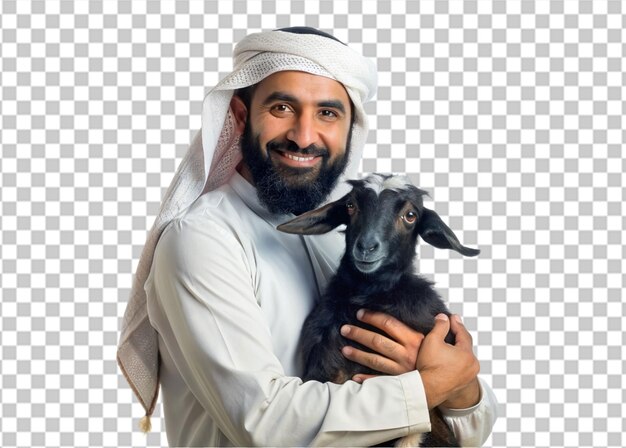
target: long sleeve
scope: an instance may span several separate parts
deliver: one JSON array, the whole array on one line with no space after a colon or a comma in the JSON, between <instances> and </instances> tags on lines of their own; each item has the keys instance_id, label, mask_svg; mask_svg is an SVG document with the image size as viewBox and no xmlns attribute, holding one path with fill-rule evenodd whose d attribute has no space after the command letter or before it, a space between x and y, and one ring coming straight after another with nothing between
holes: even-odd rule
<instances>
[{"instance_id":1,"label":"long sleeve","mask_svg":"<svg viewBox=\"0 0 626 448\"><path fill-rule=\"evenodd\" d=\"M467 409L449 409L440 407L444 419L453 431L457 439L463 447L475 447L483 445L491 433L492 429L497 417L497 401L495 396L489 385L479 378L481 393L481 399L477 405Z\"/></svg>"},{"instance_id":2,"label":"long sleeve","mask_svg":"<svg viewBox=\"0 0 626 448\"><path fill-rule=\"evenodd\" d=\"M152 272L146 286L148 292L150 321L159 334L162 354L162 386L168 438L171 445L234 445L238 446L371 445L405 435L410 431L424 432L431 428L420 375L416 371L397 377L383 377L370 380L361 385L351 382L342 385L314 382L303 383L298 377L286 375L275 352L277 348L267 316L258 300L257 259L231 231L209 221L186 228L186 221L175 221L163 234L157 248ZM288 291L291 278L285 278L281 286ZM289 295L289 300L298 301L298 293Z\"/></svg>"}]
</instances>

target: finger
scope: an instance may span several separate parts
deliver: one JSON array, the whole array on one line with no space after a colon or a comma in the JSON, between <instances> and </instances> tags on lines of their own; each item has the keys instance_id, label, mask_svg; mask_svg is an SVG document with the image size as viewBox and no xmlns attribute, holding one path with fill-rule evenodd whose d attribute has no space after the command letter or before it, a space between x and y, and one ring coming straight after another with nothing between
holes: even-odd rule
<instances>
[{"instance_id":1,"label":"finger","mask_svg":"<svg viewBox=\"0 0 626 448\"><path fill-rule=\"evenodd\" d=\"M351 379L356 382L361 383L366 380L372 378L379 376L380 375L364 374L357 374Z\"/></svg>"},{"instance_id":2,"label":"finger","mask_svg":"<svg viewBox=\"0 0 626 448\"><path fill-rule=\"evenodd\" d=\"M399 375L406 372L399 364L389 359L377 354L363 351L350 346L346 346L342 348L342 354L348 359L364 366L385 374L392 375Z\"/></svg>"},{"instance_id":3,"label":"finger","mask_svg":"<svg viewBox=\"0 0 626 448\"><path fill-rule=\"evenodd\" d=\"M404 351L402 346L393 340L373 331L368 330L352 325L343 325L340 331L343 336L368 348L379 354L392 359L394 356L398 356Z\"/></svg>"},{"instance_id":4,"label":"finger","mask_svg":"<svg viewBox=\"0 0 626 448\"><path fill-rule=\"evenodd\" d=\"M395 340L403 345L408 345L404 343L417 339L421 340L424 336L389 314L362 309L357 312L357 318L361 321L377 328L385 333Z\"/></svg>"},{"instance_id":5,"label":"finger","mask_svg":"<svg viewBox=\"0 0 626 448\"><path fill-rule=\"evenodd\" d=\"M434 338L444 340L450 329L450 322L448 316L442 313L435 316L435 323L433 328L430 333L425 338Z\"/></svg>"},{"instance_id":6,"label":"finger","mask_svg":"<svg viewBox=\"0 0 626 448\"><path fill-rule=\"evenodd\" d=\"M450 321L450 330L454 333L455 337L455 346L460 348L472 350L473 340L471 334L467 330L462 322L460 315L452 315Z\"/></svg>"}]
</instances>

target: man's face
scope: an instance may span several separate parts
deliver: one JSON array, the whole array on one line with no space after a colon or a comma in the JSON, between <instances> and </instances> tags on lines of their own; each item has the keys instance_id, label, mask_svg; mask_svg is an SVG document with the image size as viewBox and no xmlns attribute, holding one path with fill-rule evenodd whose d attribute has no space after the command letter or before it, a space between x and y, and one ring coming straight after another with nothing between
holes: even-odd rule
<instances>
[{"instance_id":1,"label":"man's face","mask_svg":"<svg viewBox=\"0 0 626 448\"><path fill-rule=\"evenodd\" d=\"M301 213L317 206L328 196L347 163L349 154L349 142L351 134L351 103L343 85L331 79L302 72L286 71L271 75L258 84L252 96L242 140L242 148L244 163L242 174L255 184L261 201L274 213Z\"/></svg>"}]
</instances>

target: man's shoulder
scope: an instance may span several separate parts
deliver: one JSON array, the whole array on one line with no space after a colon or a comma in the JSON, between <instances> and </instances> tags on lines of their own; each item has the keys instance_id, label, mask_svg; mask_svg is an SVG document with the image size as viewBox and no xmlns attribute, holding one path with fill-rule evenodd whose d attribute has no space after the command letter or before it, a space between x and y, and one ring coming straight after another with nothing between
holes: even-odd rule
<instances>
[{"instance_id":1,"label":"man's shoulder","mask_svg":"<svg viewBox=\"0 0 626 448\"><path fill-rule=\"evenodd\" d=\"M235 238L236 228L233 224L233 220L237 219L243 208L240 200L227 185L216 190L203 194L186 210L170 221L163 231L159 240L160 244L167 240L171 244L188 248L192 247L196 250L207 244L214 244L216 240L224 241Z\"/></svg>"},{"instance_id":2,"label":"man's shoulder","mask_svg":"<svg viewBox=\"0 0 626 448\"><path fill-rule=\"evenodd\" d=\"M231 186L227 184L215 190L203 194L196 199L191 206L174 218L170 224L185 224L192 229L198 225L202 226L208 223L218 225L230 222L237 217L247 213L247 208L239 196L234 191Z\"/></svg>"},{"instance_id":3,"label":"man's shoulder","mask_svg":"<svg viewBox=\"0 0 626 448\"><path fill-rule=\"evenodd\" d=\"M229 184L226 184L217 189L206 193L197 198L184 214L182 214L177 218L191 220L201 217L204 219L209 218L216 221L229 219L230 215L243 213L247 208L239 196Z\"/></svg>"}]
</instances>

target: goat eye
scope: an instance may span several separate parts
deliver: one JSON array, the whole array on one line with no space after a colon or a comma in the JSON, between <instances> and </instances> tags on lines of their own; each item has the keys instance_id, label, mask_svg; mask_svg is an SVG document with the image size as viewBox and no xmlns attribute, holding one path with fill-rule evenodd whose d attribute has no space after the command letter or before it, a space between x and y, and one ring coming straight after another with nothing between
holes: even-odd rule
<instances>
[{"instance_id":1,"label":"goat eye","mask_svg":"<svg viewBox=\"0 0 626 448\"><path fill-rule=\"evenodd\" d=\"M349 200L349 201L346 202L346 208L349 215L352 215L355 211L355 207L353 202Z\"/></svg>"},{"instance_id":2,"label":"goat eye","mask_svg":"<svg viewBox=\"0 0 626 448\"><path fill-rule=\"evenodd\" d=\"M413 211L408 211L403 217L403 218L407 223L411 224L415 222L417 218L417 214Z\"/></svg>"}]
</instances>

